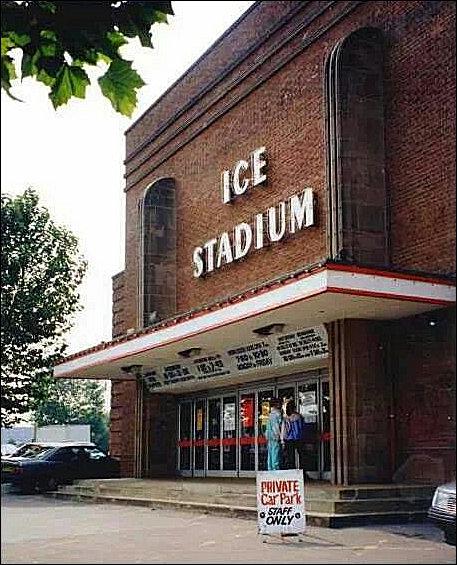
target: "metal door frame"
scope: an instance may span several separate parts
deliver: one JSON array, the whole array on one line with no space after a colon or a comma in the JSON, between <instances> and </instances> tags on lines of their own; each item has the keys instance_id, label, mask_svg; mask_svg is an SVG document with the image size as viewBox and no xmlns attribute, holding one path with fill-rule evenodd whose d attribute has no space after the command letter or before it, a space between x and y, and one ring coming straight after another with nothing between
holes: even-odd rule
<instances>
[{"instance_id":1,"label":"metal door frame","mask_svg":"<svg viewBox=\"0 0 457 565\"><path fill-rule=\"evenodd\" d=\"M316 398L318 410L317 419L317 425L319 437L323 432L323 390L322 383L325 382L329 383L329 376L327 371L318 370L315 374L307 376L297 377L296 382L296 406L299 407L298 390L300 385L303 384L316 383L317 387L317 398ZM312 479L319 480L330 480L330 475L331 469L324 471L324 457L323 440L318 440L318 470L307 472ZM280 388L286 388L285 386Z\"/></svg>"},{"instance_id":2,"label":"metal door frame","mask_svg":"<svg viewBox=\"0 0 457 565\"><path fill-rule=\"evenodd\" d=\"M205 439L209 439L208 435L209 433L209 401L213 399L220 399L220 410L219 414L220 424L220 434L221 438L220 449L220 466L219 470L209 470L209 454L207 444L205 447L205 466L206 476L223 476L234 477L238 476L238 449L235 448L235 470L223 470L223 446L222 441L223 437L223 414L224 398L231 397L235 398L235 438L238 438L238 434L239 430L238 425L238 401L237 392L236 390L232 393L228 392L224 392L208 395L206 399L206 413L207 419Z\"/></svg>"}]
</instances>

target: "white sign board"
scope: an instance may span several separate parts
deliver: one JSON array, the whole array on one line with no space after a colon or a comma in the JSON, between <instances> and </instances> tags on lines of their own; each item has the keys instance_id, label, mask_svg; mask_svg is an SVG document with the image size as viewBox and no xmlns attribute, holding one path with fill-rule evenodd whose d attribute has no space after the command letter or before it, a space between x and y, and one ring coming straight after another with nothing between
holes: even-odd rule
<instances>
[{"instance_id":1,"label":"white sign board","mask_svg":"<svg viewBox=\"0 0 457 565\"><path fill-rule=\"evenodd\" d=\"M146 384L151 392L160 389L168 389L189 381L197 382L206 381L229 376L238 376L249 372L291 366L313 360L328 357L328 338L324 325L299 330L294 332L278 336L271 336L255 342L249 343L203 357L156 368L152 368L144 376Z\"/></svg>"},{"instance_id":2,"label":"white sign board","mask_svg":"<svg viewBox=\"0 0 457 565\"><path fill-rule=\"evenodd\" d=\"M297 534L304 533L306 524L305 514L304 491L303 471L299 469L259 472L256 477L257 493L258 528L260 534Z\"/></svg>"}]
</instances>

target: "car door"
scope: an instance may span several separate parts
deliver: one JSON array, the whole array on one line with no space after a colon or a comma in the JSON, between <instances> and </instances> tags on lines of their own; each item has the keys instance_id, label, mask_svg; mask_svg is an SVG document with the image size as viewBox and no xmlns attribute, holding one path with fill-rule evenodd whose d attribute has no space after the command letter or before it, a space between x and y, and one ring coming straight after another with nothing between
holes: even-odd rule
<instances>
[{"instance_id":1,"label":"car door","mask_svg":"<svg viewBox=\"0 0 457 565\"><path fill-rule=\"evenodd\" d=\"M49 464L50 462L49 470L55 477L61 480L70 480L77 477L77 467L78 461L77 454L73 448L69 447L64 447L59 449L48 458Z\"/></svg>"},{"instance_id":2,"label":"car door","mask_svg":"<svg viewBox=\"0 0 457 565\"><path fill-rule=\"evenodd\" d=\"M113 469L111 467L111 458L106 454L97 448L95 447L86 447L84 448L87 464L87 478L107 478L112 476Z\"/></svg>"}]
</instances>

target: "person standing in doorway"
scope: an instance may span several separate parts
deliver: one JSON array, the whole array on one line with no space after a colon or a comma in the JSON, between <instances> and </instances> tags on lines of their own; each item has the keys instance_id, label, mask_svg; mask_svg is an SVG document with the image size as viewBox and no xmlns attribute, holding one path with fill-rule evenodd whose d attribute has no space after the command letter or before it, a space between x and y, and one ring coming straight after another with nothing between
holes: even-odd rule
<instances>
[{"instance_id":1,"label":"person standing in doorway","mask_svg":"<svg viewBox=\"0 0 457 565\"><path fill-rule=\"evenodd\" d=\"M307 480L307 474L304 468L305 462L305 448L304 425L304 419L296 409L294 400L291 398L285 401L284 413L285 412L282 424L281 433L281 442L284 451L285 469L291 469L298 468L303 469L304 482ZM298 467L296 463L296 456L298 456Z\"/></svg>"},{"instance_id":2,"label":"person standing in doorway","mask_svg":"<svg viewBox=\"0 0 457 565\"><path fill-rule=\"evenodd\" d=\"M267 440L267 471L273 471L280 470L282 465L281 433L282 427L282 416L278 399L271 399L270 404L270 412L266 428L265 436Z\"/></svg>"}]
</instances>

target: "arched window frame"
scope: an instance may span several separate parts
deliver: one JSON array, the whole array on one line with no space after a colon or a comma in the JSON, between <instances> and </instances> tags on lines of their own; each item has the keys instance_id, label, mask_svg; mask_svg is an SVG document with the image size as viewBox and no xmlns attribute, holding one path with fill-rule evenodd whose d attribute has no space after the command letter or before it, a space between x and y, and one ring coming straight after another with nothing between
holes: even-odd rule
<instances>
[{"instance_id":1,"label":"arched window frame","mask_svg":"<svg viewBox=\"0 0 457 565\"><path fill-rule=\"evenodd\" d=\"M175 195L176 185L175 181L172 177L164 176L156 179L145 188L138 204L139 226L138 235L139 233L138 252L138 303L137 308L138 316L137 323L138 327L143 328L175 313L176 303L176 273L174 273L174 288L170 290L174 296L174 304L167 310L165 314L154 320L149 324L145 324L145 246L146 212L147 212L146 205L147 200L152 191L160 189L163 182L170 183L168 187L173 189L172 217L171 221L174 234L174 245L171 251L172 255L167 259L174 263L174 271L176 271L176 208Z\"/></svg>"}]
</instances>

